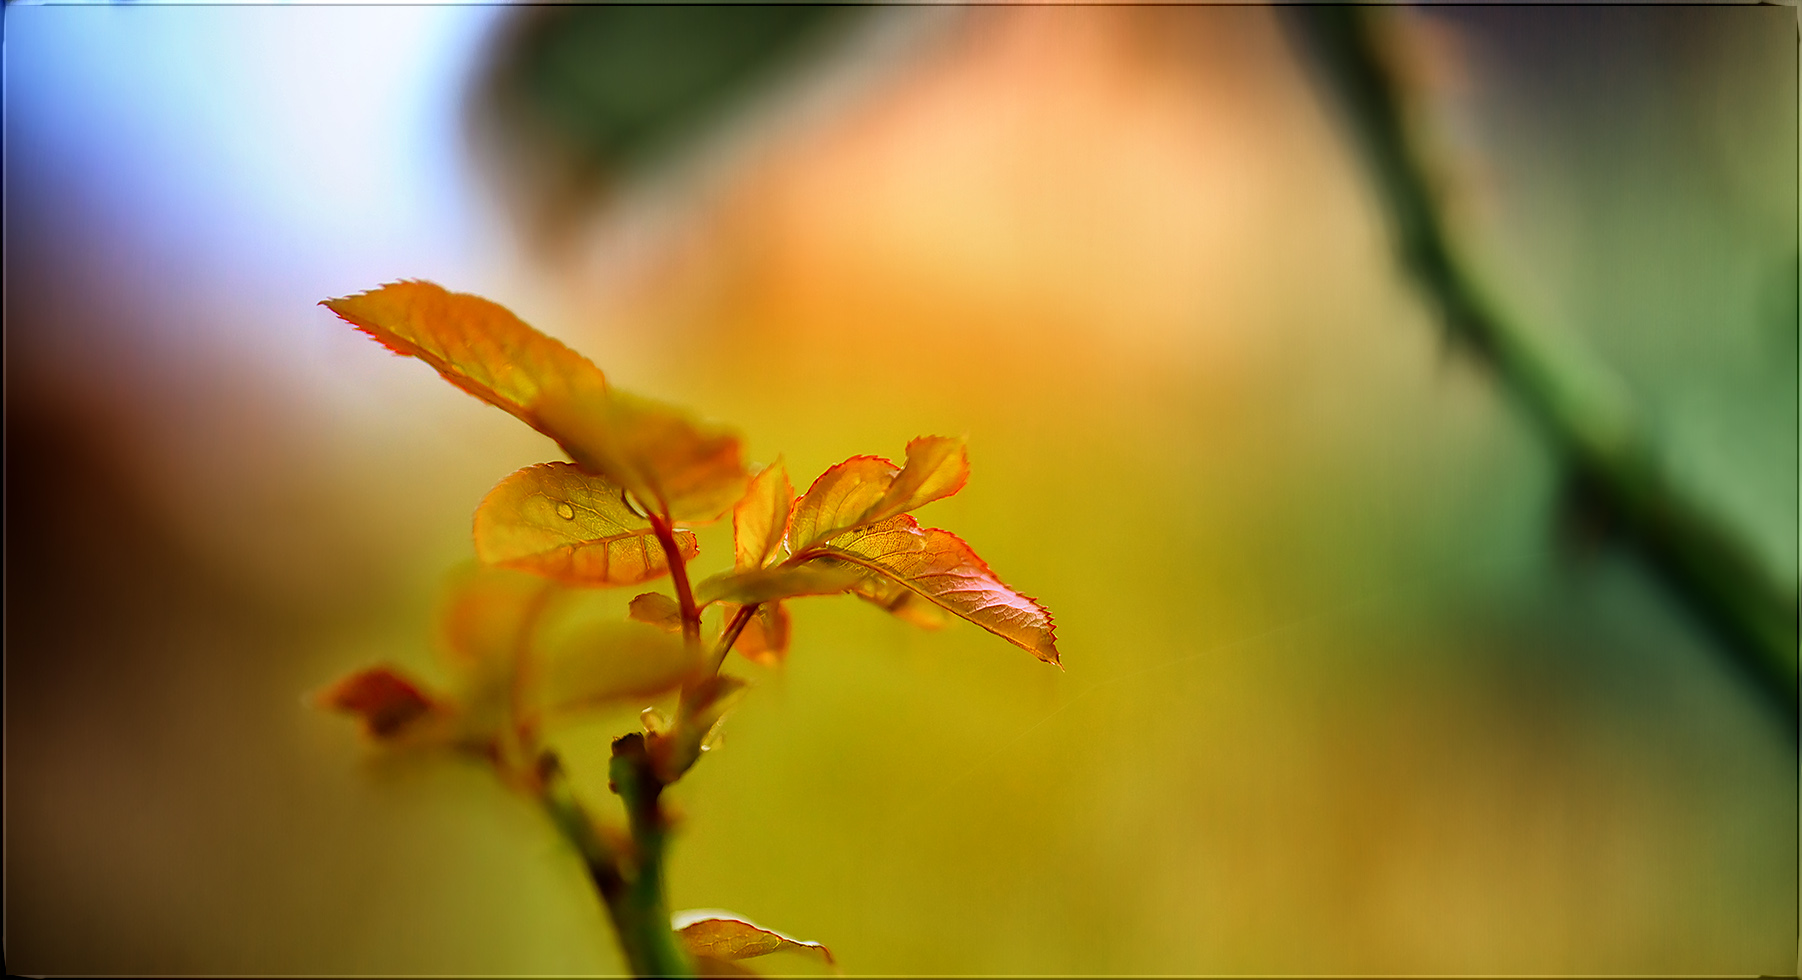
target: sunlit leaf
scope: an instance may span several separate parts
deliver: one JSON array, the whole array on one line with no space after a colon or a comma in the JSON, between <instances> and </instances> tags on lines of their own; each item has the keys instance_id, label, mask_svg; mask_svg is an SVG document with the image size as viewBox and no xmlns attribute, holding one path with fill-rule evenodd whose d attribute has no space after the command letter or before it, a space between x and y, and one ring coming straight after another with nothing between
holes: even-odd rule
<instances>
[{"instance_id":1,"label":"sunlit leaf","mask_svg":"<svg viewBox=\"0 0 1802 980\"><path fill-rule=\"evenodd\" d=\"M861 567L826 558L795 565L778 565L767 568L723 573L704 580L696 586L696 599L702 603L725 601L748 604L806 595L828 595L848 591L867 574Z\"/></svg>"},{"instance_id":2,"label":"sunlit leaf","mask_svg":"<svg viewBox=\"0 0 1802 980\"><path fill-rule=\"evenodd\" d=\"M926 629L940 629L949 621L950 615L946 611L905 586L879 575L872 574L859 581L851 590L855 595L904 620Z\"/></svg>"},{"instance_id":3,"label":"sunlit leaf","mask_svg":"<svg viewBox=\"0 0 1802 980\"><path fill-rule=\"evenodd\" d=\"M628 605L628 616L633 620L660 628L668 632L676 632L681 630L682 626L680 607L676 600L660 593L653 592L636 596Z\"/></svg>"},{"instance_id":4,"label":"sunlit leaf","mask_svg":"<svg viewBox=\"0 0 1802 980\"><path fill-rule=\"evenodd\" d=\"M778 666L785 660L789 648L792 624L789 612L785 604L779 600L761 603L751 615L733 646L733 650L754 662L767 666ZM728 623L739 612L740 606L728 604L725 611Z\"/></svg>"},{"instance_id":5,"label":"sunlit leaf","mask_svg":"<svg viewBox=\"0 0 1802 980\"><path fill-rule=\"evenodd\" d=\"M729 961L751 958L777 952L795 952L817 957L828 965L835 962L831 952L823 944L794 938L755 923L735 913L716 909L697 909L678 912L672 916L672 927L691 954Z\"/></svg>"},{"instance_id":6,"label":"sunlit leaf","mask_svg":"<svg viewBox=\"0 0 1802 980\"><path fill-rule=\"evenodd\" d=\"M314 704L320 708L356 716L369 736L381 740L392 740L431 717L446 710L439 701L425 693L421 686L389 667L381 666L361 670L341 679L314 696Z\"/></svg>"},{"instance_id":7,"label":"sunlit leaf","mask_svg":"<svg viewBox=\"0 0 1802 980\"><path fill-rule=\"evenodd\" d=\"M582 392L568 402L546 407L545 420L561 434L563 447L583 469L605 476L627 489L641 504L674 521L709 521L718 517L743 495L747 479L739 437L729 429L697 421L679 409L615 390Z\"/></svg>"},{"instance_id":8,"label":"sunlit leaf","mask_svg":"<svg viewBox=\"0 0 1802 980\"><path fill-rule=\"evenodd\" d=\"M859 523L874 523L915 509L929 502L953 495L964 487L969 475L967 452L963 439L930 436L913 439L906 447L906 460L881 500L862 516Z\"/></svg>"},{"instance_id":9,"label":"sunlit leaf","mask_svg":"<svg viewBox=\"0 0 1802 980\"><path fill-rule=\"evenodd\" d=\"M855 456L831 467L822 474L795 505L789 528L789 545L792 553L799 554L811 546L857 525L870 510L883 500L899 470L889 461L876 456Z\"/></svg>"},{"instance_id":10,"label":"sunlit leaf","mask_svg":"<svg viewBox=\"0 0 1802 980\"><path fill-rule=\"evenodd\" d=\"M684 643L681 637L641 622L608 618L559 623L547 628L537 647L539 654L531 685L531 701L540 714L557 714L623 700L653 697L675 690L698 674L702 666L701 654Z\"/></svg>"},{"instance_id":11,"label":"sunlit leaf","mask_svg":"<svg viewBox=\"0 0 1802 980\"><path fill-rule=\"evenodd\" d=\"M544 418L545 407L562 402L576 393L603 394L608 389L603 373L583 356L524 323L503 306L474 295L451 292L431 282L401 281L359 294L324 301L322 305L394 351L423 359L454 385L506 411L561 443L564 439Z\"/></svg>"},{"instance_id":12,"label":"sunlit leaf","mask_svg":"<svg viewBox=\"0 0 1802 980\"><path fill-rule=\"evenodd\" d=\"M989 630L1054 665L1059 663L1053 620L1043 605L1002 583L966 543L948 531L922 528L910 515L901 516L838 536L814 550L867 568L907 588L956 615Z\"/></svg>"},{"instance_id":13,"label":"sunlit leaf","mask_svg":"<svg viewBox=\"0 0 1802 980\"><path fill-rule=\"evenodd\" d=\"M905 464L899 467L877 456L857 456L826 470L795 506L788 537L790 553L799 555L813 546L852 529L885 520L957 492L968 482L967 452L963 440L936 436L915 438L908 444Z\"/></svg>"},{"instance_id":14,"label":"sunlit leaf","mask_svg":"<svg viewBox=\"0 0 1802 980\"><path fill-rule=\"evenodd\" d=\"M760 568L776 555L782 543L794 502L793 490L783 463L779 460L762 470L750 483L743 498L733 508L735 564L738 569Z\"/></svg>"},{"instance_id":15,"label":"sunlit leaf","mask_svg":"<svg viewBox=\"0 0 1802 980\"><path fill-rule=\"evenodd\" d=\"M629 508L619 485L567 463L548 463L527 467L507 477L488 494L475 512L474 535L477 554L484 562L549 576L565 582L588 585L632 585L668 574L668 562L649 521ZM693 532L677 531L675 540L686 559L699 551Z\"/></svg>"}]
</instances>

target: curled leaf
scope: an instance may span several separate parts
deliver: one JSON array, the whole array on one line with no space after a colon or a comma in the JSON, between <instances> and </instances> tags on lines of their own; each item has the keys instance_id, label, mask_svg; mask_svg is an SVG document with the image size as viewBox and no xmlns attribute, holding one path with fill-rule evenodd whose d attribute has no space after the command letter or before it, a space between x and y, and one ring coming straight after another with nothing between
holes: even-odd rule
<instances>
[{"instance_id":1,"label":"curled leaf","mask_svg":"<svg viewBox=\"0 0 1802 980\"><path fill-rule=\"evenodd\" d=\"M921 528L911 516L905 515L840 535L813 549L816 553L860 565L1019 646L1048 663L1058 665L1054 624L1048 611L1036 601L1001 582L975 552L957 536L943 530Z\"/></svg>"},{"instance_id":2,"label":"curled leaf","mask_svg":"<svg viewBox=\"0 0 1802 980\"><path fill-rule=\"evenodd\" d=\"M790 514L794 505L793 490L783 463L779 460L762 470L749 484L744 497L734 506L733 517L735 552L735 566L740 569L761 568L777 555L786 533Z\"/></svg>"},{"instance_id":3,"label":"curled leaf","mask_svg":"<svg viewBox=\"0 0 1802 980\"><path fill-rule=\"evenodd\" d=\"M679 632L682 627L680 608L676 600L662 594L653 592L636 596L628 605L628 615L630 619L660 628L667 632Z\"/></svg>"},{"instance_id":4,"label":"curled leaf","mask_svg":"<svg viewBox=\"0 0 1802 980\"><path fill-rule=\"evenodd\" d=\"M451 292L433 283L411 280L388 284L374 290L321 302L328 309L397 353L423 359L452 384L516 416L539 431L563 443L563 436L545 419L545 409L578 393L601 394L608 390L603 373L583 356L524 323L506 308L478 296Z\"/></svg>"},{"instance_id":5,"label":"curled leaf","mask_svg":"<svg viewBox=\"0 0 1802 980\"><path fill-rule=\"evenodd\" d=\"M314 704L320 708L352 715L359 718L367 735L378 740L393 740L442 709L439 702L425 693L419 685L391 668L381 666L362 670L343 678L314 696Z\"/></svg>"},{"instance_id":6,"label":"curled leaf","mask_svg":"<svg viewBox=\"0 0 1802 980\"><path fill-rule=\"evenodd\" d=\"M797 554L842 533L888 519L959 491L968 481L967 453L963 439L933 436L916 438L907 445L905 463L900 467L877 456L857 456L828 469L796 504L788 536L791 552Z\"/></svg>"},{"instance_id":7,"label":"curled leaf","mask_svg":"<svg viewBox=\"0 0 1802 980\"><path fill-rule=\"evenodd\" d=\"M650 523L627 504L620 485L567 463L545 463L521 469L500 482L482 501L474 517L474 538L478 556L486 563L532 572L576 585L631 585L668 574L668 562ZM676 543L686 559L699 552L693 532L677 531Z\"/></svg>"},{"instance_id":8,"label":"curled leaf","mask_svg":"<svg viewBox=\"0 0 1802 980\"><path fill-rule=\"evenodd\" d=\"M739 437L728 429L697 421L679 409L615 390L581 392L567 402L546 406L545 419L560 435L560 442L582 469L605 476L630 492L641 504L672 521L710 521L720 516L744 494L746 476Z\"/></svg>"},{"instance_id":9,"label":"curled leaf","mask_svg":"<svg viewBox=\"0 0 1802 980\"><path fill-rule=\"evenodd\" d=\"M689 952L698 957L734 961L780 952L794 952L814 956L830 966L836 962L827 947L820 943L797 939L760 925L736 913L715 909L697 909L678 912L672 916L672 927Z\"/></svg>"},{"instance_id":10,"label":"curled leaf","mask_svg":"<svg viewBox=\"0 0 1802 980\"><path fill-rule=\"evenodd\" d=\"M861 518L860 523L874 523L915 509L929 502L953 495L966 485L969 474L968 459L964 440L945 437L917 437L906 446L906 460L881 500Z\"/></svg>"}]
</instances>

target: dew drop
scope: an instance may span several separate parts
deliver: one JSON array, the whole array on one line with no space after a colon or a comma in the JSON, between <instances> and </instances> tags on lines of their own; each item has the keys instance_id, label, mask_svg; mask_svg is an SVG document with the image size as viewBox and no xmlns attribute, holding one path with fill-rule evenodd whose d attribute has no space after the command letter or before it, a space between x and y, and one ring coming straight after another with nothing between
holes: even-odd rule
<instances>
[{"instance_id":1,"label":"dew drop","mask_svg":"<svg viewBox=\"0 0 1802 980\"><path fill-rule=\"evenodd\" d=\"M555 509L559 517L565 520L573 520L575 517L575 511L572 505L567 502L558 502Z\"/></svg>"},{"instance_id":2,"label":"dew drop","mask_svg":"<svg viewBox=\"0 0 1802 980\"><path fill-rule=\"evenodd\" d=\"M723 747L725 738L720 726L717 722L704 738L700 748L702 752L710 752Z\"/></svg>"},{"instance_id":3,"label":"dew drop","mask_svg":"<svg viewBox=\"0 0 1802 980\"><path fill-rule=\"evenodd\" d=\"M663 713L654 707L647 707L640 714L641 723L647 732L654 734L661 734L669 729L669 720Z\"/></svg>"}]
</instances>

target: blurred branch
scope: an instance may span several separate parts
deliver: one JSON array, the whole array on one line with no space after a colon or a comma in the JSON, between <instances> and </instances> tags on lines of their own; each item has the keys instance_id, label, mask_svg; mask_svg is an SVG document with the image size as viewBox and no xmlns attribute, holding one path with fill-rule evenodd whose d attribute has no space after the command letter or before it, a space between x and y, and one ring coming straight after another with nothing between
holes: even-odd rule
<instances>
[{"instance_id":1,"label":"blurred branch","mask_svg":"<svg viewBox=\"0 0 1802 980\"><path fill-rule=\"evenodd\" d=\"M1284 16L1303 39L1358 138L1390 218L1404 264L1437 308L1445 330L1493 369L1503 386L1522 405L1562 463L1580 501L1617 531L1685 604L1719 635L1722 649L1794 723L1797 718L1798 584L1778 580L1734 528L1664 475L1632 403L1617 381L1577 351L1529 328L1486 291L1452 241L1428 176L1427 162L1411 142L1401 108L1405 92L1381 46L1383 8L1332 5L1283 7Z\"/></svg>"},{"instance_id":2,"label":"blurred branch","mask_svg":"<svg viewBox=\"0 0 1802 980\"><path fill-rule=\"evenodd\" d=\"M694 966L674 935L664 887L664 858L670 824L659 799L664 785L655 776L642 735L632 734L615 740L610 770L612 787L625 803L631 839L628 853L609 843L588 812L579 804L553 756L547 756L541 801L563 835L581 854L591 879L604 902L631 972L636 976L693 977Z\"/></svg>"}]
</instances>

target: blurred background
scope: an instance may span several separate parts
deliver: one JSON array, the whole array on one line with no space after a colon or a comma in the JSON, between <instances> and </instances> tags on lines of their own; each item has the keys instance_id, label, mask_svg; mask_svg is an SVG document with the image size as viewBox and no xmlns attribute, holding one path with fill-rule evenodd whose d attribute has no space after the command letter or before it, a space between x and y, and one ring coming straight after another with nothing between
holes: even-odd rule
<instances>
[{"instance_id":1,"label":"blurred background","mask_svg":"<svg viewBox=\"0 0 1802 980\"><path fill-rule=\"evenodd\" d=\"M1064 673L967 625L930 635L847 598L800 602L788 669L734 668L758 681L715 752L672 792L684 821L670 867L675 907L723 907L832 947L849 973L1793 973L1798 919L1797 735L1669 592L1619 549L1563 530L1556 461L1484 367L1453 346L1398 265L1358 156L1277 16L1253 7L645 8L6 6L4 228L6 396L5 945L17 973L585 973L623 965L579 865L533 806L465 762L383 757L302 698L351 668L382 660L430 674L432 608L447 569L470 559L469 516L488 487L519 466L558 457L554 444L358 335L314 303L408 276L491 297L587 354L623 386L737 424L755 461L783 456L799 484L852 453L897 454L915 434L967 434L973 482L921 516L964 535L1003 577L1055 611ZM1475 253L1516 310L1595 352L1640 399L1670 470L1792 583L1797 569L1797 44L1790 8L1438 8L1411 15L1411 55ZM561 736L595 755L635 721L623 711ZM724 567L730 531L706 530L700 568Z\"/></svg>"}]
</instances>

